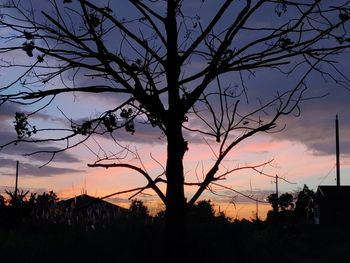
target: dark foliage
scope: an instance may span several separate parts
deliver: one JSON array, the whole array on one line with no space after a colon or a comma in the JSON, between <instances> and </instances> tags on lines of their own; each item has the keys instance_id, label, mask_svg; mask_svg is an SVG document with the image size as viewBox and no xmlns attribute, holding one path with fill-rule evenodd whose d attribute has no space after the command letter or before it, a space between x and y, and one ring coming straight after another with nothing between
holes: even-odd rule
<instances>
[{"instance_id":1,"label":"dark foliage","mask_svg":"<svg viewBox=\"0 0 350 263\"><path fill-rule=\"evenodd\" d=\"M299 219L300 220L306 221L309 216L313 211L314 206L316 201L316 195L314 191L309 189L305 184L303 188L299 193L298 193L296 202L295 211L295 212Z\"/></svg>"},{"instance_id":2,"label":"dark foliage","mask_svg":"<svg viewBox=\"0 0 350 263\"><path fill-rule=\"evenodd\" d=\"M312 219L315 205L317 204L317 198L315 192L307 187L307 185L304 185L303 189L297 193L295 199L291 193L285 193L277 197L276 194L270 194L267 199L272 206L272 210L268 212L267 221L270 222L285 224L307 224L312 223Z\"/></svg>"},{"instance_id":3,"label":"dark foliage","mask_svg":"<svg viewBox=\"0 0 350 263\"><path fill-rule=\"evenodd\" d=\"M142 200L134 199L133 199L130 206L129 211L130 209L130 214L135 217L140 218L146 218L150 216L148 208L144 205Z\"/></svg>"},{"instance_id":4,"label":"dark foliage","mask_svg":"<svg viewBox=\"0 0 350 263\"><path fill-rule=\"evenodd\" d=\"M116 219L103 227L97 224L95 228L86 228L83 222L71 225L63 221L52 222L53 217L45 221L39 217L35 220L27 220L11 226L6 224L2 213L0 228L0 249L1 259L5 261L10 260L14 262L129 262L165 262L164 247L164 221L162 217L152 221L142 201L134 199L130 207L130 217ZM216 215L211 200L203 200L195 204L189 212L186 235L184 241L186 262L281 262L291 263L298 262L349 262L350 257L346 251L350 245L349 228L333 226L323 227L313 225L291 224L273 224L269 221L252 222L245 220L231 222L223 213ZM23 202L21 208L28 206L34 207L32 211L56 210L57 197L53 192L45 193L39 195L20 192L19 196ZM13 208L13 202L0 197L0 212L8 212ZM279 212L279 217L290 217L296 209L286 209ZM146 217L151 220L131 220L138 217L142 218ZM325 243L324 240L333 240ZM61 253L68 250L70 253Z\"/></svg>"}]
</instances>

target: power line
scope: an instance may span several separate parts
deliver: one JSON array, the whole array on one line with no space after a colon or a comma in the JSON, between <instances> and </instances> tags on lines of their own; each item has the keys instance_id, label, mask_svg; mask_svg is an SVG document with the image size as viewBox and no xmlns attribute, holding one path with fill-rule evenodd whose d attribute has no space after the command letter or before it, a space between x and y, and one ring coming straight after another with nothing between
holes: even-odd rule
<instances>
[{"instance_id":1,"label":"power line","mask_svg":"<svg viewBox=\"0 0 350 263\"><path fill-rule=\"evenodd\" d=\"M322 177L320 182L319 182L318 186L322 184L327 177L333 172L336 166L336 164L334 164L327 174L323 177Z\"/></svg>"}]
</instances>

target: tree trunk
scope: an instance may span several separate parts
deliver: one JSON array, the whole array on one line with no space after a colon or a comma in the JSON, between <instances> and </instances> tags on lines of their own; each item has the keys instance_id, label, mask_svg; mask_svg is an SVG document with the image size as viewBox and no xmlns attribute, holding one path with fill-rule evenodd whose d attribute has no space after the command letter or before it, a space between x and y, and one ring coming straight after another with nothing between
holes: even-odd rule
<instances>
[{"instance_id":1,"label":"tree trunk","mask_svg":"<svg viewBox=\"0 0 350 263\"><path fill-rule=\"evenodd\" d=\"M184 154L187 148L187 143L183 140L182 132L181 121L175 121L169 124L167 136L168 137L167 156L166 175L167 179L166 200L166 228L165 235L167 257L169 262L180 261L184 251L184 245L186 218L186 202L184 192L184 181L183 160Z\"/></svg>"},{"instance_id":2,"label":"tree trunk","mask_svg":"<svg viewBox=\"0 0 350 263\"><path fill-rule=\"evenodd\" d=\"M167 141L167 153L166 176L167 180L166 199L166 229L165 233L166 259L167 262L183 262L184 243L186 212L186 202L184 192L184 181L183 160L184 154L187 149L187 144L184 140L182 132L182 125L185 113L183 107L180 97L180 93L179 78L181 70L181 66L179 62L178 45L178 36L176 16L176 11L178 7L179 1L173 0L168 0L167 15L165 22L167 37L167 56L165 68L167 77L168 91L168 100L169 106L165 122Z\"/></svg>"}]
</instances>

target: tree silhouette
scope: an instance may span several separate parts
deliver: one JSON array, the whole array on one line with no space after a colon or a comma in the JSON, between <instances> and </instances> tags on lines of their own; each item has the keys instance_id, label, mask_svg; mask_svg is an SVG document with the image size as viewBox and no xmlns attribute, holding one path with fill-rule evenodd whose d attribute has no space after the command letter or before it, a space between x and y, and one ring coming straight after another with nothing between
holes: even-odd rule
<instances>
[{"instance_id":1,"label":"tree silhouette","mask_svg":"<svg viewBox=\"0 0 350 263\"><path fill-rule=\"evenodd\" d=\"M298 194L296 199L295 210L296 215L299 217L299 220L302 220L308 223L312 219L311 217L313 213L314 206L317 200L316 195L316 193L311 189L309 189L307 185L304 185L303 188Z\"/></svg>"},{"instance_id":2,"label":"tree silhouette","mask_svg":"<svg viewBox=\"0 0 350 263\"><path fill-rule=\"evenodd\" d=\"M137 218L142 219L147 219L149 216L149 212L148 208L144 205L142 200L134 199L133 199L131 203L129 208L131 215Z\"/></svg>"},{"instance_id":3,"label":"tree silhouette","mask_svg":"<svg viewBox=\"0 0 350 263\"><path fill-rule=\"evenodd\" d=\"M292 194L288 193L284 193L279 196L276 195L278 194L272 193L267 197L267 201L271 204L272 207L274 212L278 212L279 209L283 210L282 211L294 209L294 205L293 201L294 199Z\"/></svg>"},{"instance_id":4,"label":"tree silhouette","mask_svg":"<svg viewBox=\"0 0 350 263\"><path fill-rule=\"evenodd\" d=\"M1 33L1 68L3 72L19 72L1 88L1 104L16 103L29 108L16 114L15 124L17 138L5 145L20 143L39 143L66 142L60 149L38 151L33 153L51 153L51 160L60 152L95 139L92 135L110 136L115 142L115 152L110 154L100 149L96 154L97 160L88 166L109 168L116 167L128 168L142 175L147 181L146 186L133 189L139 192L152 188L166 206L166 219L170 236L180 235L184 225L187 208L192 206L205 190L225 186L219 182L235 171L246 168L262 173L263 164L245 167L228 168L222 164L239 143L256 134L284 129L276 124L279 117L293 113L299 114L299 104L305 97L308 76L312 71L346 86L346 79L336 66L335 56L349 47L348 29L350 1L334 1L330 4L320 0L300 1L270 0L214 1L148 0L112 1L108 4L87 0L65 1L33 1L9 1L1 6L0 21ZM67 123L47 127L31 124L36 115L66 93L88 93L98 97L106 94L110 97L115 96L114 105L108 109L102 108L98 114L92 112L78 119L68 116L60 109ZM138 132L135 123L153 126L162 132L166 145L166 161L162 165L164 172L160 174L149 174L144 166L128 162L128 157L141 158L117 137L122 128L131 135ZM192 138L202 139L213 152L214 160L203 172L202 179L186 181L183 159L192 142ZM292 76L287 83L275 83L276 88L268 88L255 84L248 88L249 81L258 72L270 69L281 75ZM192 196L185 196L185 185L197 188ZM262 96L256 99L253 91L258 91L260 87L265 89ZM164 193L159 185L163 183L167 186Z\"/></svg>"},{"instance_id":5,"label":"tree silhouette","mask_svg":"<svg viewBox=\"0 0 350 263\"><path fill-rule=\"evenodd\" d=\"M267 198L267 200L271 205L273 209L273 212L278 212L279 208L279 199L276 193L274 193L270 194Z\"/></svg>"},{"instance_id":6,"label":"tree silhouette","mask_svg":"<svg viewBox=\"0 0 350 263\"><path fill-rule=\"evenodd\" d=\"M0 196L0 209L3 209L5 206L5 202L6 202L4 197L1 195Z\"/></svg>"}]
</instances>

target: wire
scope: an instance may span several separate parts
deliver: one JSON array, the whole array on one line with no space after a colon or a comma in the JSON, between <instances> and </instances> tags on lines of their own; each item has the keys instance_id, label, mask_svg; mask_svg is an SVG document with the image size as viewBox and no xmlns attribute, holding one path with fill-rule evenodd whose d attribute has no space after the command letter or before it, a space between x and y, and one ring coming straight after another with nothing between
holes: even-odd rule
<instances>
[{"instance_id":1,"label":"wire","mask_svg":"<svg viewBox=\"0 0 350 263\"><path fill-rule=\"evenodd\" d=\"M318 186L322 184L327 177L333 172L336 166L336 164L334 164L330 170L325 176L321 178L321 180L318 185Z\"/></svg>"}]
</instances>

